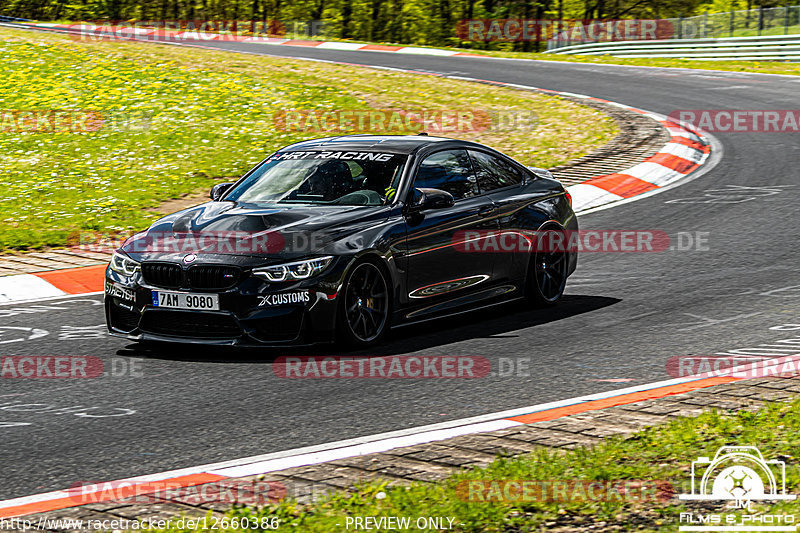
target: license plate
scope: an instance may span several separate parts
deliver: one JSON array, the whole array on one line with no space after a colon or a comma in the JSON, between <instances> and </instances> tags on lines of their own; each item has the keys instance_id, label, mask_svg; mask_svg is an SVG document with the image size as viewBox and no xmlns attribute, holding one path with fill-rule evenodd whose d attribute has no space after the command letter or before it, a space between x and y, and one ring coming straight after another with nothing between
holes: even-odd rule
<instances>
[{"instance_id":1,"label":"license plate","mask_svg":"<svg viewBox=\"0 0 800 533\"><path fill-rule=\"evenodd\" d=\"M219 295L215 294L198 294L174 292L156 291L152 291L152 306L157 307L198 310L219 310Z\"/></svg>"}]
</instances>

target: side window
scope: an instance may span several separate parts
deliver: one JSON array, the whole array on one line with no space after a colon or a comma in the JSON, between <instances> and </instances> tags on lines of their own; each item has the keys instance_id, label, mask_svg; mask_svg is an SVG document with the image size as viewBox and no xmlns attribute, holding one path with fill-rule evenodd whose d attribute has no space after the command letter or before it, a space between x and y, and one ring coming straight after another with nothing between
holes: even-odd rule
<instances>
[{"instance_id":1,"label":"side window","mask_svg":"<svg viewBox=\"0 0 800 533\"><path fill-rule=\"evenodd\" d=\"M469 154L473 164L480 188L484 192L522 183L522 172L510 163L501 158L481 152L469 150Z\"/></svg>"},{"instance_id":2,"label":"side window","mask_svg":"<svg viewBox=\"0 0 800 533\"><path fill-rule=\"evenodd\" d=\"M451 193L456 200L474 196L479 194L476 178L473 174L469 158L465 150L448 150L433 154L423 160L418 169L414 187L419 188L431 188L440 189Z\"/></svg>"}]
</instances>

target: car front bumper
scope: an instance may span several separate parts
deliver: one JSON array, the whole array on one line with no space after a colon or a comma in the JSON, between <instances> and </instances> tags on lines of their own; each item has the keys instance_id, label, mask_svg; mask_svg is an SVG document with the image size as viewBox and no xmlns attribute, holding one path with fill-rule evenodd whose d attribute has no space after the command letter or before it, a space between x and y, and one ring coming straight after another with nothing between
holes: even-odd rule
<instances>
[{"instance_id":1,"label":"car front bumper","mask_svg":"<svg viewBox=\"0 0 800 533\"><path fill-rule=\"evenodd\" d=\"M147 285L138 273L129 278L107 268L105 286L105 311L108 328L111 335L135 341L155 341L215 345L252 346L269 346L302 345L335 340L336 291L329 288L333 284L312 280L290 283L270 284L252 276L248 277L231 289L213 292L219 295L219 310L193 310L158 307L153 305L153 291L205 293L209 291L191 291L168 289ZM302 294L305 301L297 303L282 303L293 298L265 298L267 295Z\"/></svg>"}]
</instances>

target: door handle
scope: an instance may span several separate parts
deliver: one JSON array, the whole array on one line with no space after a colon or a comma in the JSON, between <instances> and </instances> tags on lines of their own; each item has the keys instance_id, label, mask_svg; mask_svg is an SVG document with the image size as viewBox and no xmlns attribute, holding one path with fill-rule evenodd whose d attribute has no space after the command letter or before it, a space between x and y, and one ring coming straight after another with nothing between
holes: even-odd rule
<instances>
[{"instance_id":1,"label":"door handle","mask_svg":"<svg viewBox=\"0 0 800 533\"><path fill-rule=\"evenodd\" d=\"M486 205L488 206L484 206L479 209L478 214L481 217L487 217L494 213L496 211L496 207L493 205Z\"/></svg>"}]
</instances>

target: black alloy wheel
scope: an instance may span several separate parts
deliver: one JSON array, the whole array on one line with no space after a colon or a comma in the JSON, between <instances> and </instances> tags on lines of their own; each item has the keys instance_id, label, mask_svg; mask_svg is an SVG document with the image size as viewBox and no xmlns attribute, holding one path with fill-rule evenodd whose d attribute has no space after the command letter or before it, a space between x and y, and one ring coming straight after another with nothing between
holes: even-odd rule
<instances>
[{"instance_id":1,"label":"black alloy wheel","mask_svg":"<svg viewBox=\"0 0 800 533\"><path fill-rule=\"evenodd\" d=\"M566 249L566 245L554 245L554 243L566 243L564 232L553 229L544 229L538 236L536 247L531 257L528 276L528 295L535 304L545 306L552 305L561 299L566 285L569 254ZM562 233L557 239L553 237L553 233Z\"/></svg>"},{"instance_id":2,"label":"black alloy wheel","mask_svg":"<svg viewBox=\"0 0 800 533\"><path fill-rule=\"evenodd\" d=\"M346 278L342 292L342 306L340 310L340 331L346 344L358 346L365 346L377 344L386 332L389 319L389 296L388 285L385 276L379 267L370 261L366 261L355 266Z\"/></svg>"}]
</instances>

